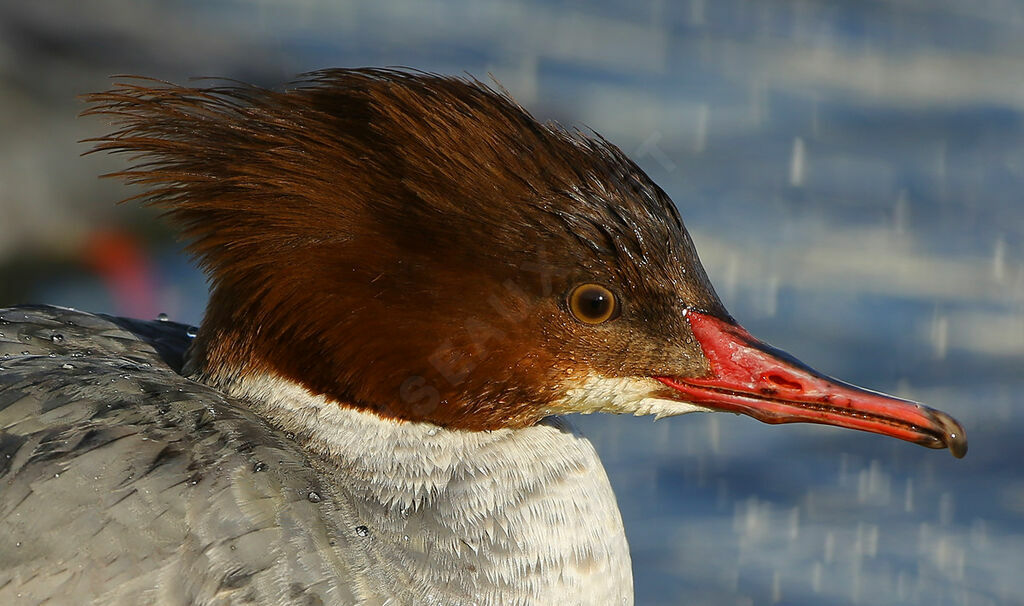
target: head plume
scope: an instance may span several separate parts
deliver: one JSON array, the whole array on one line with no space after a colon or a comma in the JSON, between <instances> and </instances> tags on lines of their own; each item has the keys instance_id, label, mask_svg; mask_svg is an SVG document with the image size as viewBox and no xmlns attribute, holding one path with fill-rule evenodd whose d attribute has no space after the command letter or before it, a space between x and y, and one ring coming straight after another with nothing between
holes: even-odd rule
<instances>
[{"instance_id":1,"label":"head plume","mask_svg":"<svg viewBox=\"0 0 1024 606\"><path fill-rule=\"evenodd\" d=\"M628 364L593 353L603 347L631 347L632 337L611 332L577 336L559 305L564 287L582 279L612 283L634 302L637 316L656 323L664 310L678 311L680 302L720 314L725 313L707 282L673 203L620 150L601 138L539 122L507 96L478 81L403 70L337 69L311 73L280 92L238 83L198 88L133 77L86 99L93 105L84 113L111 116L121 129L97 141L96 150L131 153L136 164L114 175L145 188L137 197L163 209L180 227L212 284L211 300L194 352L196 371L212 382L229 381L253 372L272 372L346 404L371 408L387 415L471 427L534 422L558 396L566 374L590 364L628 374ZM402 394L410 382L429 386L432 405L411 415ZM665 351L665 359L679 360L679 352ZM527 338L537 347L521 351Z\"/></svg>"}]
</instances>

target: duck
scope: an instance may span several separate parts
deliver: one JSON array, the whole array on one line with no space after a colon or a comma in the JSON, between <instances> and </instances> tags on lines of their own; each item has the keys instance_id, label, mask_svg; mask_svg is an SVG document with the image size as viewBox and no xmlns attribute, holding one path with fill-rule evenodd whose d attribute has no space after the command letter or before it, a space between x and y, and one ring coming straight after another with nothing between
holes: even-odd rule
<instances>
[{"instance_id":1,"label":"duck","mask_svg":"<svg viewBox=\"0 0 1024 606\"><path fill-rule=\"evenodd\" d=\"M277 90L232 81L185 86L141 77L121 77L106 91L88 95L86 114L108 120L115 131L92 140L93 151L129 155L129 166L110 175L136 187L131 199L159 208L178 230L211 286L200 327L29 304L0 310L0 602L7 604L356 605L633 604L632 562L615 496L595 448L566 417L575 414L604 413L666 417L695 412L732 412L771 424L809 422L870 432L964 456L968 445L962 426L944 412L832 379L751 335L728 313L707 277L675 203L624 152L600 135L537 120L497 84L403 68L338 68L312 72Z\"/></svg>"}]
</instances>

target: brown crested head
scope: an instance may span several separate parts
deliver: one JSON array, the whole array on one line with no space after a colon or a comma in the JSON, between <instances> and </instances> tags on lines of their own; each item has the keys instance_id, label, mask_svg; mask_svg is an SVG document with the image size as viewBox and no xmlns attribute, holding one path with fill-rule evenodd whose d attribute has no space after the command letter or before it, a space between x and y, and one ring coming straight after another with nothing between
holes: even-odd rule
<instances>
[{"instance_id":1,"label":"brown crested head","mask_svg":"<svg viewBox=\"0 0 1024 606\"><path fill-rule=\"evenodd\" d=\"M96 149L134 153L140 162L116 175L146 188L141 197L162 208L182 227L192 252L211 279L212 294L197 341L202 373L213 379L264 372L278 374L347 405L373 409L386 416L421 419L444 425L480 428L534 423L552 410L568 388L593 373L614 377L703 372L704 365L679 311L689 305L725 317L672 202L632 161L608 141L539 122L509 97L477 81L408 71L336 69L314 72L280 93L243 84L195 89L135 78L89 98L89 113L111 115L122 129L100 140ZM592 325L577 319L570 308L570 290L585 283L603 286L615 296L614 319Z\"/></svg>"},{"instance_id":2,"label":"brown crested head","mask_svg":"<svg viewBox=\"0 0 1024 606\"><path fill-rule=\"evenodd\" d=\"M162 208L178 223L212 284L211 298L193 352L198 378L217 385L262 373L291 380L340 404L374 411L383 416L469 429L527 426L552 413L605 411L665 414L713 406L684 392L677 382L715 375L708 343L695 333L691 316L735 327L710 285L674 204L631 160L605 139L536 120L508 96L474 80L404 70L334 69L311 73L281 92L240 84L194 88L142 79L127 79L110 90L89 96L89 114L111 115L121 129L99 140L96 149L134 154L137 164L115 175L146 188L138 197Z\"/></svg>"}]
</instances>

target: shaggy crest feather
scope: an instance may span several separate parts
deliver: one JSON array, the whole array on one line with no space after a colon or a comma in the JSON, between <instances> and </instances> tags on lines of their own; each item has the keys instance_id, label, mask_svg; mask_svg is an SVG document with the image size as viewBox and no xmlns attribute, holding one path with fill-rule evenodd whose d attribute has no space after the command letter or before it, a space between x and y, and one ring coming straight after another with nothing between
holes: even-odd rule
<instances>
[{"instance_id":1,"label":"shaggy crest feather","mask_svg":"<svg viewBox=\"0 0 1024 606\"><path fill-rule=\"evenodd\" d=\"M459 425L473 418L505 423L510 401L523 408L512 415L522 424L536 423L565 389L564 378L574 371L622 374L621 355L601 361L600 350L613 344L623 348L636 339L614 331L580 333L559 307L565 289L582 280L608 283L639 304L630 312L671 323L683 302L724 315L699 265L674 205L618 148L601 138L538 121L506 95L476 80L401 70L363 69L315 71L280 92L238 83L198 88L133 77L87 99L93 106L84 113L110 116L121 128L98 141L95 150L132 153L137 164L113 175L144 188L135 198L164 209L182 228L190 250L212 279L212 296L193 357L196 372L215 383L256 372L269 372L301 382L316 393L388 415ZM527 331L560 345L523 352L509 345ZM409 387L429 401L428 410L408 414ZM355 344L348 354L327 349L336 338ZM465 293L466 275L476 277L479 293ZM561 343L576 340L580 347L567 356ZM498 306L504 320L484 320ZM285 351L307 354L282 360Z\"/></svg>"}]
</instances>

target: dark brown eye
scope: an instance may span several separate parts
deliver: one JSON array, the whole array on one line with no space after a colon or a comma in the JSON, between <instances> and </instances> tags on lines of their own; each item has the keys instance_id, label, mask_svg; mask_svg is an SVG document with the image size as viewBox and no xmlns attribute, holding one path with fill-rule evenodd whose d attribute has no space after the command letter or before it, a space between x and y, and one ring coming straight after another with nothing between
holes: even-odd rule
<instances>
[{"instance_id":1,"label":"dark brown eye","mask_svg":"<svg viewBox=\"0 0 1024 606\"><path fill-rule=\"evenodd\" d=\"M583 284L573 289L568 298L569 309L576 319L587 324L599 324L614 318L618 313L618 304L614 294L606 287L596 284Z\"/></svg>"}]
</instances>

